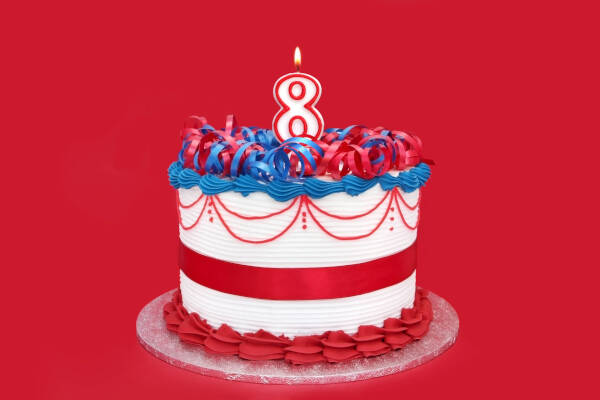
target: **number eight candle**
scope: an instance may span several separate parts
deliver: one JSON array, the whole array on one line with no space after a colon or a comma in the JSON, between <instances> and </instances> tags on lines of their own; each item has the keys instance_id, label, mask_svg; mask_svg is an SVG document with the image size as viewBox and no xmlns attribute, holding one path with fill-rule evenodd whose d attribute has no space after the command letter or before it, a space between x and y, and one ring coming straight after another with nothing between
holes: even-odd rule
<instances>
[{"instance_id":1,"label":"number eight candle","mask_svg":"<svg viewBox=\"0 0 600 400\"><path fill-rule=\"evenodd\" d=\"M316 78L308 74L299 72L301 61L300 49L296 46L294 57L297 72L284 75L277 80L273 90L275 99L281 108L276 114L273 121L273 130L277 138L282 142L292 137L304 137L316 140L322 135L324 127L323 118L318 110L314 107L321 95L321 84Z\"/></svg>"}]
</instances>

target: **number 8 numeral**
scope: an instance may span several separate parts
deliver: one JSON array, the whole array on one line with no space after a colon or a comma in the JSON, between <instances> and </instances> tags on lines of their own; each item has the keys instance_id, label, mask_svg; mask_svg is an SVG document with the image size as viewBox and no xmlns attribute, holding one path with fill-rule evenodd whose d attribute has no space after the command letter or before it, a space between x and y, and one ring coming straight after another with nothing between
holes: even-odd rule
<instances>
[{"instance_id":1,"label":"number 8 numeral","mask_svg":"<svg viewBox=\"0 0 600 400\"><path fill-rule=\"evenodd\" d=\"M320 113L314 106L320 98L321 92L321 86L318 80L310 75L301 73L293 73L282 76L275 84L274 89L274 97L281 108L276 114L273 121L273 129L276 136L281 142L292 137L306 137L315 140L321 136L324 126L324 122Z\"/></svg>"}]
</instances>

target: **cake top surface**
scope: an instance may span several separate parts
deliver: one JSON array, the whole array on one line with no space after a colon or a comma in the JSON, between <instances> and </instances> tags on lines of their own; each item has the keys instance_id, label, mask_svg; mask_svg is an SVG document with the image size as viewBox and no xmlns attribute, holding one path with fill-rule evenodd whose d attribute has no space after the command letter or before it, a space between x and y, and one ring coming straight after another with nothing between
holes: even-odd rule
<instances>
[{"instance_id":1,"label":"cake top surface","mask_svg":"<svg viewBox=\"0 0 600 400\"><path fill-rule=\"evenodd\" d=\"M304 194L319 198L331 192L345 191L355 196L378 183L392 187L400 187L405 191L412 191L423 185L430 175L429 162L422 157L422 142L417 136L396 130L389 130L379 127L371 129L360 125L352 125L343 129L333 128L327 129L317 141L304 137L295 137L279 142L272 130L253 127L238 126L234 116L230 115L226 120L225 128L217 129L211 126L204 117L190 117L182 129L182 146L177 160L169 169L169 178L172 186L187 188L199 185L204 192L236 190L246 194L257 191L264 191L278 200L285 200ZM278 194L273 196L273 188Z\"/></svg>"}]
</instances>

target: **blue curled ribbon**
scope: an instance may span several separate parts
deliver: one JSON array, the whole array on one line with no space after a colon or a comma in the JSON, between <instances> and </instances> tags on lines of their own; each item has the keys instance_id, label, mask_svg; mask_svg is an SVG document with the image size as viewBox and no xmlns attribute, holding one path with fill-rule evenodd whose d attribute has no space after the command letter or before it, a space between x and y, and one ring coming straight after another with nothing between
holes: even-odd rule
<instances>
[{"instance_id":1,"label":"blue curled ribbon","mask_svg":"<svg viewBox=\"0 0 600 400\"><path fill-rule=\"evenodd\" d=\"M321 158L325 156L325 151L317 141L301 137L293 137L280 144L272 130L253 127L238 127L228 119L228 129L217 130L208 124L185 131L182 147L177 158L179 163L207 174L236 178L247 176L259 182L270 184L276 181L301 183L317 197L327 193L343 190L349 193L359 193L364 185L371 185L371 179L366 184L361 176L347 176L342 178L343 186L329 186L325 189L320 180L310 180L315 174ZM404 137L389 130L379 130L370 139L371 131L357 131L367 127L360 125L350 125L343 129L331 128L324 130L328 134L336 134L334 141L343 141L348 135L361 133L361 138L368 138L359 146L367 152L361 154L363 166L367 163L371 172L363 176L388 176L382 181L385 186L394 178L384 171L396 162L400 154L390 140L408 141ZM421 171L413 173L392 184L409 189L417 186L426 172ZM191 154L186 154L192 141L201 139L201 135L216 135L207 142L202 141L204 147ZM271 189L278 193L284 190L276 185ZM292 165L290 154L297 163ZM390 163L386 163L386 157L390 157Z\"/></svg>"}]
</instances>

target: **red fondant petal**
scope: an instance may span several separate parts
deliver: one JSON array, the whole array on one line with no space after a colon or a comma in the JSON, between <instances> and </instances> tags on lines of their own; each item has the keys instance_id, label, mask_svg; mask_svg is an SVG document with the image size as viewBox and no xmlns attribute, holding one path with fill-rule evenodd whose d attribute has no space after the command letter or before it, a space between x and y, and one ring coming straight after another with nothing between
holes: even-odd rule
<instances>
[{"instance_id":1,"label":"red fondant petal","mask_svg":"<svg viewBox=\"0 0 600 400\"><path fill-rule=\"evenodd\" d=\"M179 315L177 312L171 312L164 314L164 319L167 324L167 329L173 331L177 331L179 326L183 321L183 320Z\"/></svg>"},{"instance_id":2,"label":"red fondant petal","mask_svg":"<svg viewBox=\"0 0 600 400\"><path fill-rule=\"evenodd\" d=\"M204 347L204 343L206 339L206 337L201 336L192 334L180 333L179 331L178 335L181 341L192 344L197 345L201 345L199 346Z\"/></svg>"},{"instance_id":3,"label":"red fondant petal","mask_svg":"<svg viewBox=\"0 0 600 400\"><path fill-rule=\"evenodd\" d=\"M384 321L384 324L383 331L387 333L394 332L402 332L406 330L407 329L399 318L389 318Z\"/></svg>"},{"instance_id":4,"label":"red fondant petal","mask_svg":"<svg viewBox=\"0 0 600 400\"><path fill-rule=\"evenodd\" d=\"M401 319L403 323L407 325L411 325L420 322L422 319L422 313L415 309L403 309L401 315Z\"/></svg>"},{"instance_id":5,"label":"red fondant petal","mask_svg":"<svg viewBox=\"0 0 600 400\"><path fill-rule=\"evenodd\" d=\"M182 299L181 292L179 289L175 291L172 296L172 301L173 303L181 305L182 303Z\"/></svg>"},{"instance_id":6,"label":"red fondant petal","mask_svg":"<svg viewBox=\"0 0 600 400\"><path fill-rule=\"evenodd\" d=\"M167 302L163 307L163 311L164 315L165 315L176 312L175 304L172 302Z\"/></svg>"},{"instance_id":7,"label":"red fondant petal","mask_svg":"<svg viewBox=\"0 0 600 400\"><path fill-rule=\"evenodd\" d=\"M288 338L284 337L278 337L261 329L255 333L247 333L243 335L246 341L254 343L268 343L282 345L288 345L292 343Z\"/></svg>"},{"instance_id":8,"label":"red fondant petal","mask_svg":"<svg viewBox=\"0 0 600 400\"><path fill-rule=\"evenodd\" d=\"M197 313L191 313L189 316L190 324L192 324L196 329L205 333L206 334L208 334L213 331L213 328L208 324L206 320L202 320Z\"/></svg>"},{"instance_id":9,"label":"red fondant petal","mask_svg":"<svg viewBox=\"0 0 600 400\"><path fill-rule=\"evenodd\" d=\"M355 346L355 342L351 336L340 330L341 331L333 331L328 333L327 337L321 340L321 344L322 343L329 347L338 348L346 348Z\"/></svg>"},{"instance_id":10,"label":"red fondant petal","mask_svg":"<svg viewBox=\"0 0 600 400\"><path fill-rule=\"evenodd\" d=\"M412 341L412 337L404 333L389 333L385 335L385 342L389 344L395 349L403 347Z\"/></svg>"},{"instance_id":11,"label":"red fondant petal","mask_svg":"<svg viewBox=\"0 0 600 400\"><path fill-rule=\"evenodd\" d=\"M432 305L429 299L425 298L424 298L421 303L420 311L421 311L423 315L423 319L426 320L431 321L433 318L433 314Z\"/></svg>"},{"instance_id":12,"label":"red fondant petal","mask_svg":"<svg viewBox=\"0 0 600 400\"><path fill-rule=\"evenodd\" d=\"M178 329L178 333L182 334L191 335L195 335L204 339L208 336L208 332L198 328L198 326L193 322L191 318L188 318L179 325Z\"/></svg>"},{"instance_id":13,"label":"red fondant petal","mask_svg":"<svg viewBox=\"0 0 600 400\"><path fill-rule=\"evenodd\" d=\"M362 342L357 345L356 349L361 352L374 352L379 351L385 348L388 348L389 346L381 340L375 340L367 342Z\"/></svg>"},{"instance_id":14,"label":"red fondant petal","mask_svg":"<svg viewBox=\"0 0 600 400\"><path fill-rule=\"evenodd\" d=\"M320 337L316 335L311 336L299 336L294 338L291 346L286 347L285 350L304 354L313 354L322 352L323 346L320 341Z\"/></svg>"},{"instance_id":15,"label":"red fondant petal","mask_svg":"<svg viewBox=\"0 0 600 400\"><path fill-rule=\"evenodd\" d=\"M177 313L169 313L164 316L165 321L169 324L174 324L178 325L184 320L182 319L181 319Z\"/></svg>"},{"instance_id":16,"label":"red fondant petal","mask_svg":"<svg viewBox=\"0 0 600 400\"><path fill-rule=\"evenodd\" d=\"M182 305L178 304L174 306L176 307L175 308L177 313L182 319L188 316L188 312L187 311Z\"/></svg>"},{"instance_id":17,"label":"red fondant petal","mask_svg":"<svg viewBox=\"0 0 600 400\"><path fill-rule=\"evenodd\" d=\"M242 343L242 336L226 324L222 324L216 332L214 332L211 336L223 342L232 343Z\"/></svg>"},{"instance_id":18,"label":"red fondant petal","mask_svg":"<svg viewBox=\"0 0 600 400\"><path fill-rule=\"evenodd\" d=\"M239 350L239 344L235 343L231 343L223 342L219 340L211 335L206 339L204 343L207 349L216 353L220 354L224 354L233 355L238 354Z\"/></svg>"},{"instance_id":19,"label":"red fondant petal","mask_svg":"<svg viewBox=\"0 0 600 400\"><path fill-rule=\"evenodd\" d=\"M255 343L243 341L240 345L240 353L244 353L248 355L257 356L269 355L274 354L284 354L284 350L282 346L264 343Z\"/></svg>"},{"instance_id":20,"label":"red fondant petal","mask_svg":"<svg viewBox=\"0 0 600 400\"><path fill-rule=\"evenodd\" d=\"M425 320L422 321L409 327L406 333L416 339L419 339L424 336L424 334L428 331L429 325L429 321Z\"/></svg>"},{"instance_id":21,"label":"red fondant petal","mask_svg":"<svg viewBox=\"0 0 600 400\"><path fill-rule=\"evenodd\" d=\"M361 325L356 334L351 337L358 342L363 342L370 341L383 338L385 336L381 333L385 332L381 328L371 325L372 326L367 326Z\"/></svg>"},{"instance_id":22,"label":"red fondant petal","mask_svg":"<svg viewBox=\"0 0 600 400\"><path fill-rule=\"evenodd\" d=\"M340 361L349 360L358 357L360 357L360 353L354 349L350 348L335 348L325 347L323 351L323 356L329 361Z\"/></svg>"},{"instance_id":23,"label":"red fondant petal","mask_svg":"<svg viewBox=\"0 0 600 400\"><path fill-rule=\"evenodd\" d=\"M362 355L366 357L377 356L388 353L389 352L392 350L389 346L386 346L386 347L379 350L373 351L366 351L362 352Z\"/></svg>"},{"instance_id":24,"label":"red fondant petal","mask_svg":"<svg viewBox=\"0 0 600 400\"><path fill-rule=\"evenodd\" d=\"M287 351L305 354L314 354L322 352L324 346L320 345L307 345L303 346L297 345L291 345L293 346L285 347L285 351Z\"/></svg>"}]
</instances>

